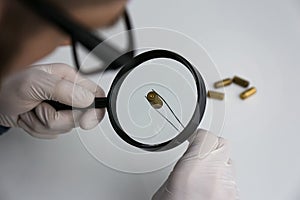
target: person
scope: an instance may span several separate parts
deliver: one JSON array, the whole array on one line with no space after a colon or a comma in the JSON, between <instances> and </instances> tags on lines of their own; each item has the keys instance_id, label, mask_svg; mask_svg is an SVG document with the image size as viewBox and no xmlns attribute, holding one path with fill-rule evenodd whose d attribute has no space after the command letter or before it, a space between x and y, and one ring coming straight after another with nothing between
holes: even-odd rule
<instances>
[{"instance_id":1,"label":"person","mask_svg":"<svg viewBox=\"0 0 300 200\"><path fill-rule=\"evenodd\" d=\"M88 107L93 101L95 97L101 97L105 95L101 87L89 80L80 76L71 66L59 63L31 66L34 62L55 50L59 45L70 45L70 37L51 24L43 20L21 4L18 0L1 0L0 5L0 65L0 82L1 86L0 95L0 134L4 133L10 128L14 127L23 129L33 137L48 139L52 139L77 127L88 130L94 128L102 119L104 115L104 109L91 109L84 111L58 111L43 101L53 100L80 108ZM153 196L154 200L197 200L201 199L210 200L230 200L239 198L233 172L233 166L229 156L229 149L227 141L203 130L198 130L195 134L195 139L191 141L189 148L178 162L166 181ZM73 19L91 29L102 28L113 25L124 11L127 1L123 0L46 0L56 5L70 15Z\"/></svg>"}]
</instances>

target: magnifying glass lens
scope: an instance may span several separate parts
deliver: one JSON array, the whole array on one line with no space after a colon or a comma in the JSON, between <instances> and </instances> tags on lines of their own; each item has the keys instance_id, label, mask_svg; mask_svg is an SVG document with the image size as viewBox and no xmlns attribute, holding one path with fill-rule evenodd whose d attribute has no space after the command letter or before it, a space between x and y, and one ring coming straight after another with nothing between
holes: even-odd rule
<instances>
[{"instance_id":1,"label":"magnifying glass lens","mask_svg":"<svg viewBox=\"0 0 300 200\"><path fill-rule=\"evenodd\" d=\"M120 88L117 96L116 105L117 119L122 129L133 139L141 143L153 145L163 143L174 138L183 131L185 127L189 122L194 112L197 101L197 92L195 82L192 75L186 67L175 61L168 59L158 59L143 63L137 68L133 69L125 78Z\"/></svg>"}]
</instances>

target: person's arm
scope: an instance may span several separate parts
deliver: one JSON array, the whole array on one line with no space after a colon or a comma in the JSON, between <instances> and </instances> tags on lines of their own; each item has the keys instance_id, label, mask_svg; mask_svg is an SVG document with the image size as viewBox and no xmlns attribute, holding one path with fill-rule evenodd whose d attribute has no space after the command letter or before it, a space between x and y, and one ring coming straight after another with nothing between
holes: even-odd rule
<instances>
[{"instance_id":1,"label":"person's arm","mask_svg":"<svg viewBox=\"0 0 300 200\"><path fill-rule=\"evenodd\" d=\"M10 128L2 126L0 126L0 135L1 135L8 131Z\"/></svg>"}]
</instances>

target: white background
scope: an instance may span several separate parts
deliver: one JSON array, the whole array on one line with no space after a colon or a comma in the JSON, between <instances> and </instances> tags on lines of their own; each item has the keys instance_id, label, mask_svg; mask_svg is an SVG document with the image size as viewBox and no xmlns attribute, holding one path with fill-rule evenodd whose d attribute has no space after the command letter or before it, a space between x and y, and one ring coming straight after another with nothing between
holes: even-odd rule
<instances>
[{"instance_id":1,"label":"white background","mask_svg":"<svg viewBox=\"0 0 300 200\"><path fill-rule=\"evenodd\" d=\"M221 74L224 78L239 75L251 79L251 84L257 87L258 93L246 101L239 100L238 95L241 91L240 87L232 86L226 89L226 118L222 135L231 141L232 147L232 155L236 168L237 180L240 191L241 199L248 200L295 200L300 198L300 163L298 154L300 150L299 143L299 104L300 46L300 0L254 0L250 1L232 0L213 0L209 1L197 0L182 1L176 0L157 0L147 1L130 1L129 8L134 20L135 27L146 27L150 26L168 28L179 31L191 37L203 45L219 68ZM121 173L108 168L94 160L86 151L75 134L68 134L54 141L43 141L32 138L20 130L12 130L0 138L0 199L7 200L28 199L32 200L39 199L47 200L54 199L93 200L99 199L148 200L166 176L170 168L148 174L136 175ZM68 49L60 49L46 60L50 61L71 63L71 59Z\"/></svg>"}]
</instances>

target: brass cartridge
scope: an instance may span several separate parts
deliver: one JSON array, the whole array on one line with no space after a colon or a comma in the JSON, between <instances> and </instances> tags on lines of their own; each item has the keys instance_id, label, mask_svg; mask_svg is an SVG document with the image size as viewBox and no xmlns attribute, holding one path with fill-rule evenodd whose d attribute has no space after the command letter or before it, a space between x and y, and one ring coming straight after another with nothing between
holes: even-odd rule
<instances>
[{"instance_id":1,"label":"brass cartridge","mask_svg":"<svg viewBox=\"0 0 300 200\"><path fill-rule=\"evenodd\" d=\"M240 98L244 100L255 94L257 91L255 87L252 87L242 93L240 94Z\"/></svg>"},{"instance_id":2,"label":"brass cartridge","mask_svg":"<svg viewBox=\"0 0 300 200\"><path fill-rule=\"evenodd\" d=\"M214 86L215 88L219 88L227 86L231 84L232 83L232 79L228 78L223 80L222 80L215 83Z\"/></svg>"},{"instance_id":3,"label":"brass cartridge","mask_svg":"<svg viewBox=\"0 0 300 200\"><path fill-rule=\"evenodd\" d=\"M163 102L159 96L155 91L152 91L148 93L146 98L153 108L158 109L159 109L163 106Z\"/></svg>"},{"instance_id":4,"label":"brass cartridge","mask_svg":"<svg viewBox=\"0 0 300 200\"><path fill-rule=\"evenodd\" d=\"M248 81L237 76L234 76L233 80L231 81L234 83L240 86L245 88L249 86L249 81Z\"/></svg>"},{"instance_id":5,"label":"brass cartridge","mask_svg":"<svg viewBox=\"0 0 300 200\"><path fill-rule=\"evenodd\" d=\"M210 98L219 100L223 100L225 95L226 94L214 91L208 91L207 96Z\"/></svg>"}]
</instances>

